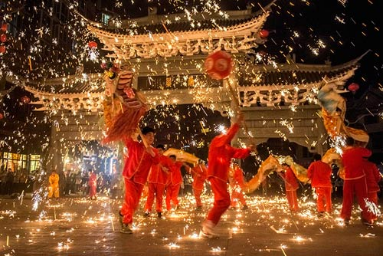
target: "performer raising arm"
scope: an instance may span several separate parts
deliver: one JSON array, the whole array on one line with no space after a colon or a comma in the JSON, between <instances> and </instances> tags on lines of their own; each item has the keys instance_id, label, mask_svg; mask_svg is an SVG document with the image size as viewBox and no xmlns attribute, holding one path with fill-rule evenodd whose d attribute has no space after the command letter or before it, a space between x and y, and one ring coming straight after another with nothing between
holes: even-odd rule
<instances>
[{"instance_id":1,"label":"performer raising arm","mask_svg":"<svg viewBox=\"0 0 384 257\"><path fill-rule=\"evenodd\" d=\"M231 140L233 139L240 127L240 124L243 120L243 115L239 113L236 121L229 129L226 134L223 134L215 137L211 142L208 155L208 179L211 185L211 188L214 194L214 206L209 212L207 217L202 225L202 235L209 238L215 237L214 228L218 223L223 213L227 210L230 205L230 195L228 191L228 185L227 185L229 169L231 158L244 158L248 156L250 152L256 148L252 145L245 149L234 148L230 144Z\"/></svg>"}]
</instances>

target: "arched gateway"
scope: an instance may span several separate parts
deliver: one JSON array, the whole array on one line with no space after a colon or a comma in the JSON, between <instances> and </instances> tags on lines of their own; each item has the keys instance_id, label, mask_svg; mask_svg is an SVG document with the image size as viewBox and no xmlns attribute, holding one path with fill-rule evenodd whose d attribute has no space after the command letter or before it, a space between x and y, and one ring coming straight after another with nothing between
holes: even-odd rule
<instances>
[{"instance_id":1,"label":"arched gateway","mask_svg":"<svg viewBox=\"0 0 384 257\"><path fill-rule=\"evenodd\" d=\"M233 110L235 104L227 88L228 81L213 81L204 74L203 66L205 58L213 51L221 49L231 53L235 63L235 69L230 78L231 84L235 85L240 107L245 115L245 119L248 129L259 145L271 138L283 138L308 148L312 151L323 153L327 147L325 143L327 137L321 118L318 114L320 108L316 102L318 86L324 76L333 79L339 78L344 81L353 75L361 57L339 66L297 64L293 57L287 58L287 63L257 64L257 60L264 57L259 53L255 52L256 48L265 41L260 32L269 14L269 5L257 13L252 13L251 9L228 12L229 18L217 17L215 25L201 18L199 27L192 28L185 18L176 19L176 15L161 16L151 12L149 16L134 20L123 21L117 25L110 22L109 27L89 22L88 28L104 45L104 50L110 51L107 56L131 66L135 72L133 87L143 92L151 106L171 104L201 104L208 108L219 111L224 115ZM102 115L105 85L102 73L98 74L81 74L60 78L25 82L25 88L40 100L32 103L43 106L37 110L51 112L53 119L50 151L53 157L48 167L62 168L64 160L65 150L85 140L100 140L104 137L103 132L104 126L99 122ZM242 131L238 138L244 141L247 137Z\"/></svg>"}]
</instances>

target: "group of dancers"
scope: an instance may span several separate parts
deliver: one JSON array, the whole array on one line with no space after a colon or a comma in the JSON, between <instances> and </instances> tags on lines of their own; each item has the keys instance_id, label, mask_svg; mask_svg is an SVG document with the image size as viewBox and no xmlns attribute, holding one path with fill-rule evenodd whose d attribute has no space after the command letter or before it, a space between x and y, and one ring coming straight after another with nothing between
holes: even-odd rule
<instances>
[{"instance_id":1,"label":"group of dancers","mask_svg":"<svg viewBox=\"0 0 384 257\"><path fill-rule=\"evenodd\" d=\"M155 130L149 127L143 128L140 133L141 141L137 141L135 136L123 139L128 151L123 171L123 175L125 186L125 193L124 202L119 212L119 219L121 227L121 232L131 234L132 230L133 217L138 207L144 188L148 186L147 199L145 205L145 217L150 215L155 197L156 197L156 210L158 217L162 217L162 206L164 191L166 196L166 207L169 212L173 203L175 210L180 205L177 198L182 181L180 169L184 165L194 178L193 189L196 201L196 210L202 210L202 205L200 197L203 190L205 180L209 181L214 198L213 205L208 212L205 219L202 223L201 236L209 238L217 237L215 229L225 211L235 203L231 200L238 199L242 204L244 209L248 209L241 190L244 182L242 170L231 161L235 159L245 159L251 152L256 150L255 145L250 144L245 148L236 148L231 146L231 142L238 131L243 121L243 114L239 112L230 128L224 133L214 137L209 146L208 161L208 167L202 162L198 162L192 167L176 159L175 155L164 156L164 146L159 144L156 148L152 146L155 140ZM369 191L365 186L369 177L364 165L366 159L372 152L366 148L353 146L353 142L348 142L342 157L345 173L343 204L340 217L348 224L350 220L354 194L356 194L362 213L362 222L367 225L372 225L376 217L368 207L366 203ZM308 175L317 194L317 206L320 214L326 212L331 213L332 209L331 196L331 190L332 186L330 180L331 170L328 164L322 163L320 155L315 155L315 160L308 169ZM284 166L284 172L280 175L284 178L288 202L292 211L298 211L298 206L296 192L298 186L295 178L288 165ZM228 189L228 180L232 189L232 198Z\"/></svg>"}]
</instances>

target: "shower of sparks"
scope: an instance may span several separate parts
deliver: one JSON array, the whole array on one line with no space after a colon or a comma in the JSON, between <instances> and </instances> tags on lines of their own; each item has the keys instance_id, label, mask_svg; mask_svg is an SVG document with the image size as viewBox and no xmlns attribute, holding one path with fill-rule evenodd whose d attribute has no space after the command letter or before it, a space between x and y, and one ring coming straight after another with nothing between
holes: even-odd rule
<instances>
[{"instance_id":1,"label":"shower of sparks","mask_svg":"<svg viewBox=\"0 0 384 257\"><path fill-rule=\"evenodd\" d=\"M103 73L96 69L91 71L100 73L93 76L84 72L84 62L109 62L110 57L104 57L103 50L115 49L122 54L133 50L133 44L119 37L113 38L111 43L100 41L100 47L93 49L88 48L88 42L97 39L86 28L91 22L78 15L78 1L64 1L69 11L68 20L60 26L60 32L66 32L65 42L73 42L68 49L59 49L63 42L62 35L57 36L57 31L48 27L35 24L29 20L25 23L32 36L25 30L8 33L11 40L5 43L7 52L0 54L0 75L14 78L22 89L27 85L25 81L46 81L51 77L61 81L59 86L39 85L46 88L49 94L57 95L86 85L83 95L89 98L81 103L55 97L38 99L46 109L43 120L39 120L31 115L26 118L26 122L34 125L51 124L53 130L65 132L75 127L79 128L79 134L72 140L82 142L93 136L85 127L83 122L89 114L101 113L102 107L96 98L92 99L91 91L97 91L105 87ZM152 89L148 101L152 117L147 116L143 123L154 124L158 130L175 125L175 129L166 137L187 147L203 148L210 144L207 138L199 138L200 133L226 133L226 126L211 122L212 114L218 110L229 117L234 117L236 110L225 104L229 95L220 90L222 85L212 84L206 75L196 76L206 72L202 60L191 60L190 56L180 55L180 62L157 56L153 58L158 69L148 63L145 58L134 58L130 61L137 78L145 74ZM34 234L44 233L51 236L59 255L64 255L80 243L61 236L80 231L79 227L67 225L80 220L82 228L110 228L115 231L116 213L108 213L112 204L117 210L118 200L110 199L111 189L105 189L95 202L85 198L47 200L48 190L46 183L48 172L41 168L34 176L38 188L33 192L30 206L34 212L25 221L25 227L30 226L34 229L26 233L9 236L3 244L7 246L17 240L24 244L37 244ZM138 21L118 15L105 21L111 29L135 37L145 36L153 44L164 43L168 51L175 49L182 38L175 35L171 28L186 20L190 28L202 30L208 21L216 29L223 31L227 29L220 20L231 22L230 12L222 11L218 0L200 1L202 5L198 8L180 0L169 0L177 14L164 16L163 27L166 31L160 40L158 33L148 25L145 31L141 32L142 26ZM309 200L313 194L308 193L300 199L301 210L297 215L298 221L293 221L290 216L276 221L276 212L287 213L286 199L282 197L246 197L248 204L258 223L267 223L272 232L290 238L274 249L286 255L287 244L312 242L311 238L300 235L291 236L302 226L313 226L319 221L315 213L315 203ZM273 47L284 56L306 50L317 61L334 50L333 43L343 45L343 33L332 28L327 39L308 26L308 30L292 28L289 32L290 37L282 45L275 36L278 32L272 30L267 49ZM183 209L170 211L161 221L187 222L180 231L169 233L164 240L164 246L175 251L186 247L183 241L201 240L196 229L195 217L203 220L205 213L192 213L194 198L190 193L180 200ZM243 68L253 75L243 79L256 86L263 83L266 79L263 73L251 69L255 64L262 70L271 66L276 73L282 67L278 57L264 51L256 50L257 44L249 54L251 61L237 67L243 60L233 56L236 68L232 72L239 77ZM61 152L65 165L82 166L82 158L77 155L91 156L97 152L102 160L117 156L117 150L100 152L81 144L73 145L62 138L56 143L46 138L33 147L49 152L55 143L66 145L65 152ZM159 220L154 215L147 219L135 217L134 233L156 237L163 233L152 227ZM369 22L359 24L359 19L334 13L329 20L337 26L347 26L350 22L357 28L363 24L361 32L364 36L369 35L369 24L374 25L376 34L382 29ZM15 143L22 150L29 136L24 133L25 125L20 125L10 138L0 140L0 144L16 154ZM318 104L316 97L318 90L317 86L305 85L306 81L299 81L292 90L282 90L282 97L293 97L294 93L301 94L302 86L313 86L303 98L311 104ZM253 224L243 224L246 214L236 209L235 220L228 230L231 236L246 232ZM264 127L281 125L290 131L288 136L277 128L274 132L285 141L289 140L289 135L294 134L294 122L278 119L273 124L268 120L261 121ZM344 228L344 222L333 214L325 217L327 229ZM19 212L3 209L0 213L0 220L11 221L18 217ZM329 142L340 155L345 144L345 138L339 137ZM181 114L176 107L185 99L194 103L187 114ZM25 207L28 200L23 191L13 203L13 209ZM33 3L32 9L36 14L41 9L51 17L55 15L52 8L44 4L40 6ZM226 251L225 247L212 244L207 254L221 254ZM135 0L125 1L119 0L110 5L122 11L126 3L137 4ZM381 217L380 207L366 200L369 211ZM2 15L3 23L26 13L21 12ZM301 104L296 103L286 106L294 113L300 112ZM178 84L183 93L175 97L169 92ZM206 207L212 204L212 195L203 195L203 201ZM278 11L273 15L281 15L282 10L278 0L273 7ZM190 120L200 117L195 124L184 126L186 120ZM307 144L314 147L322 141L311 141L307 136ZM163 74L172 79L162 82L156 78ZM68 71L80 66L72 80ZM96 238L93 244L104 244L106 238ZM301 0L303 6L314 6L313 1ZM374 234L366 233L359 236L366 238L376 238ZM79 207L82 211L68 212L71 206ZM348 0L337 0L346 9ZM300 15L287 9L287 13L293 17ZM292 77L299 80L299 72L292 72ZM39 133L37 128L29 137L37 137ZM181 131L187 131L194 135L188 138ZM154 54L153 50L149 48L139 50ZM250 96L249 102L253 98L259 102L260 96ZM239 145L244 148L247 144L238 139ZM261 157L256 155L256 163L262 163ZM114 45L123 42L124 46L118 49ZM51 231L57 223L61 230ZM182 74L174 77L175 70L180 70ZM5 94L4 99L11 100L11 94ZM13 120L17 115L6 113ZM50 162L53 154L49 154L46 161ZM119 57L117 63L128 61ZM25 61L30 62L30 67L24 67ZM62 112L63 105L67 107L68 112ZM317 124L313 122L312 130L317 129ZM224 217L229 222L232 214ZM49 47L53 54L46 54ZM329 230L323 229L321 233L326 234ZM19 254L11 251L6 255ZM52 43L48 48L44 42ZM25 104L18 107L28 109ZM248 135L253 138L253 133L249 131ZM40 168L44 166L41 157ZM285 20L287 28L290 20ZM105 96L97 96L103 101ZM382 226L381 220L375 224ZM291 2L292 7L299 4ZM334 210L340 210L340 204ZM355 209L354 216L359 217ZM37 60L44 60L42 65ZM382 112L377 115L382 119ZM237 44L235 37L232 43ZM94 213L94 209L102 210ZM374 54L380 58L380 53Z\"/></svg>"}]
</instances>

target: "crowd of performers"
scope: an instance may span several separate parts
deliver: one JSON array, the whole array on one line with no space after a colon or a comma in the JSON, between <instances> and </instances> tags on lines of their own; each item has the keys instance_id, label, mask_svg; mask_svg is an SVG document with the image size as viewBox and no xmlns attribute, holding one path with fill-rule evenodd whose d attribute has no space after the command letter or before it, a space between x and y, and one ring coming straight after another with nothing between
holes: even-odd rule
<instances>
[{"instance_id":1,"label":"crowd of performers","mask_svg":"<svg viewBox=\"0 0 384 257\"><path fill-rule=\"evenodd\" d=\"M196 211L202 211L201 196L205 181L209 182L214 198L213 204L202 224L201 235L210 238L217 236L215 229L221 218L228 208L233 208L240 204L244 210L248 208L244 196L243 189L246 187L242 170L234 159L245 159L255 148L254 144L244 148L236 148L231 146L231 141L238 131L243 120L243 115L239 113L235 121L226 133L216 136L210 143L208 158L208 168L202 160L192 165L177 159L175 155L164 156L164 145L151 146L155 140L155 132L151 127L146 127L141 130L141 141L137 141L136 137L125 138L124 142L128 150L128 155L126 159L123 174L125 186L125 193L124 202L119 213L119 218L122 233L132 233L132 226L134 214L138 207L143 191L145 191L146 200L144 208L146 218L151 214L153 204L156 199L155 210L160 219L163 213L163 196L165 195L165 204L167 211L178 209L179 205L178 196L180 187L182 183L181 167L185 167L187 171L193 178L192 188L196 202ZM379 189L378 183L382 177L376 165L368 161L371 151L363 147L354 146L354 140L348 137L342 157L342 161L344 168L343 204L340 216L348 226L351 216L354 195L356 194L361 211L361 220L364 225L372 226L377 218L375 209L371 207L378 204L377 193ZM308 168L307 173L309 181L317 196L317 209L319 217L332 213L332 202L331 198L332 188L331 178L332 170L329 164L322 161L320 154L314 154L314 160ZM285 183L287 201L291 212L300 211L296 192L299 187L298 180L290 165L283 163L282 168L277 171Z\"/></svg>"},{"instance_id":2,"label":"crowd of performers","mask_svg":"<svg viewBox=\"0 0 384 257\"><path fill-rule=\"evenodd\" d=\"M146 127L139 132L142 141L137 141L136 129L141 119L149 108L146 103L144 94L133 88L132 83L134 75L128 66L120 66L111 64L105 74L106 88L106 97L104 103L104 116L106 127L106 137L103 142L123 141L128 150L123 171L125 190L124 202L119 213L119 218L122 233L132 233L132 226L134 214L138 207L145 185L149 185L145 207L145 215L148 216L152 210L153 201L156 197L156 210L158 217L162 216L162 199L165 189L166 201L166 208L170 211L172 203L177 210L179 203L177 197L182 182L180 168L185 164L176 160L176 156L167 157L163 156L164 149L161 145L156 148L152 146L155 140L155 132L152 128ZM259 172L245 185L242 177L236 167L231 167L232 159L242 159L247 157L251 152L256 150L252 144L245 148L235 148L231 146L231 142L240 128L244 118L242 113L238 112L235 121L226 133L214 137L210 143L208 157L208 168L200 163L188 169L194 178L193 186L197 209L201 209L201 202L200 198L205 178L209 183L214 196L213 205L202 224L201 234L206 237L216 237L215 229L225 211L238 200L242 204L244 209L248 208L243 198L241 190L246 189L248 193L255 189L261 184L268 174ZM377 167L369 164L365 159L371 155L371 151L363 147L357 146L349 137L341 158L344 169L343 203L341 217L347 225L350 221L354 194L356 194L362 213L361 218L363 223L371 226L376 218L375 204L377 191L376 187L380 176ZM319 88L318 98L323 110L324 125L327 131L332 137L344 134L361 138L363 142L368 142L369 135L362 131L346 127L343 122L346 109L345 101L338 93L337 89L341 79L347 78L324 78ZM317 207L320 215L332 212L331 193L332 186L330 177L331 171L329 164L323 163L320 156L315 156L316 161L310 165L306 179L316 191L317 197ZM285 182L286 195L291 211L295 212L299 210L296 192L298 188L298 181L303 175L298 174L300 170L291 157L285 159L283 167L277 170ZM228 188L228 181L233 188L232 199ZM280 167L280 163L274 158L270 156L270 160Z\"/></svg>"}]
</instances>

